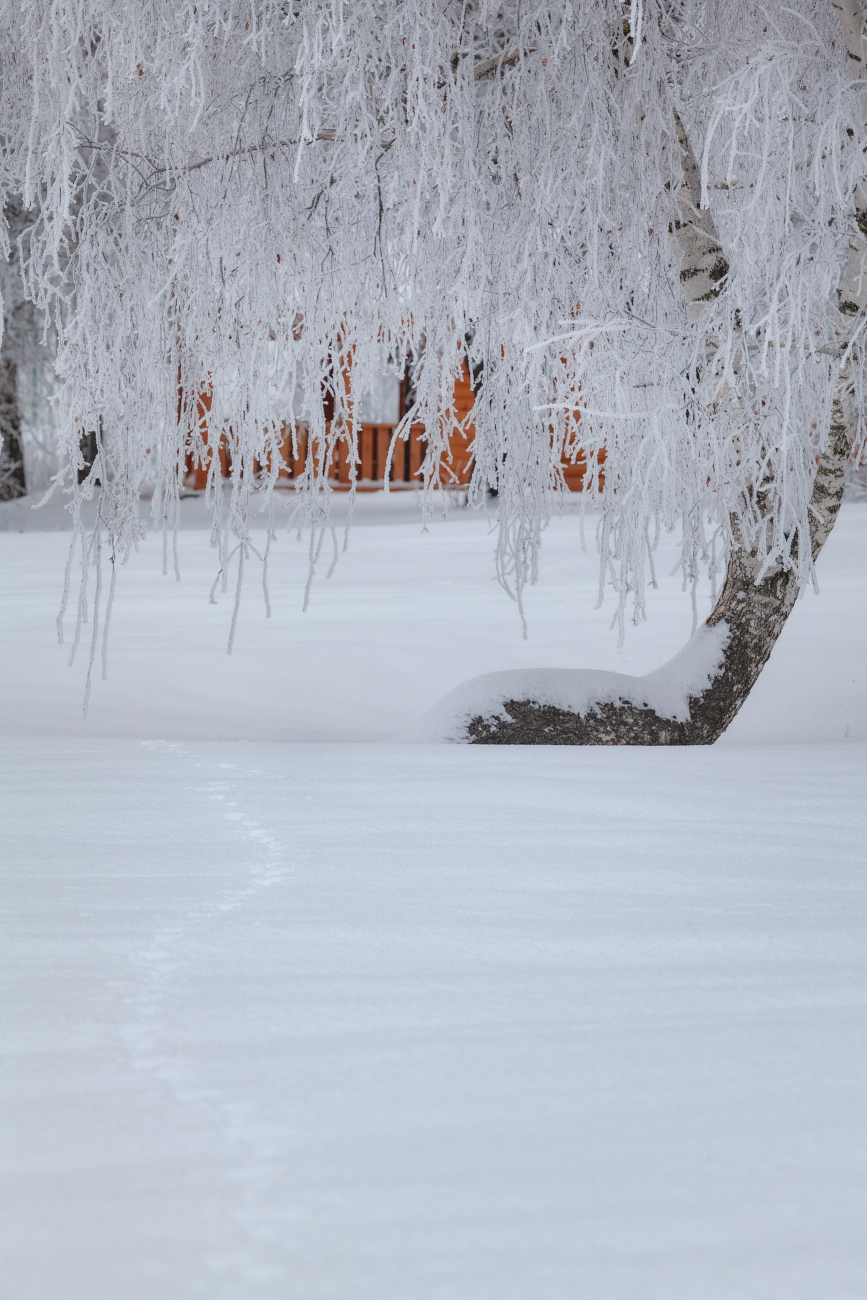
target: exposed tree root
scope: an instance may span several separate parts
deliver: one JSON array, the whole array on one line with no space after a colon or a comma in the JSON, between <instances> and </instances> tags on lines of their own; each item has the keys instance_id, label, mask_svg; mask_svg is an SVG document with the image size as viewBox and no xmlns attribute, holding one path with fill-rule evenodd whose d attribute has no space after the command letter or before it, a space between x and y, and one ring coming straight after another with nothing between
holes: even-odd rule
<instances>
[{"instance_id":1,"label":"exposed tree root","mask_svg":"<svg viewBox=\"0 0 867 1300\"><path fill-rule=\"evenodd\" d=\"M467 739L474 744L643 745L705 745L714 743L733 720L752 689L773 648L798 597L798 584L794 572L778 567L756 583L762 562L756 551L741 545L732 550L721 595L706 625L712 627L725 620L730 630L721 669L705 691L689 700L689 720L679 721L660 716L654 709L629 703L598 703L584 715L530 700L508 700L502 705L509 718L475 716L467 726ZM814 561L834 525L841 503L850 441L841 401L835 403L829 446L819 461L811 501L810 541Z\"/></svg>"}]
</instances>

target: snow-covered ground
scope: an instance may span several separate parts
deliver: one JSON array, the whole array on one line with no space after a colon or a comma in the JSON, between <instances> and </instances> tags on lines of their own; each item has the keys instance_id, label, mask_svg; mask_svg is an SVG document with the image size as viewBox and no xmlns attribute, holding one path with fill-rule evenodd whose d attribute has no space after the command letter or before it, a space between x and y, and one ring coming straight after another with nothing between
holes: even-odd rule
<instances>
[{"instance_id":1,"label":"snow-covered ground","mask_svg":"<svg viewBox=\"0 0 867 1300\"><path fill-rule=\"evenodd\" d=\"M302 616L305 550L286 538L274 550L270 622L251 569L234 656L224 653L232 603L207 604L215 569L197 501L185 502L181 585L162 577L158 545L149 541L120 578L106 683L95 683L88 721L81 721L83 663L69 670L53 635L68 539L19 507L0 507L0 846L0 1297L18 1300L735 1300L862 1300L867 1291L867 744L867 505L847 505L820 563L821 596L800 601L755 692L722 744L704 751L493 749L393 742L447 691L475 673L537 665L651 671L685 641L692 617L675 579L661 581L645 623L618 652L606 609L594 615L595 559L580 556L575 517L560 519L547 534L541 583L529 596L530 640L494 581L486 524L460 510L422 535L409 497L363 501L349 551Z\"/></svg>"},{"instance_id":2,"label":"snow-covered ground","mask_svg":"<svg viewBox=\"0 0 867 1300\"><path fill-rule=\"evenodd\" d=\"M201 499L186 499L179 551L182 582L162 573L162 541L152 536L119 574L110 641L108 682L95 681L87 722L81 718L90 629L71 672L66 666L74 627L67 615L65 649L58 648L55 628L70 537L68 514L54 502L42 513L15 501L0 508L0 733L185 740L373 741L406 733L443 695L477 674L517 668L601 668L632 674L649 673L682 648L692 629L691 605L672 570L678 554L673 540L656 559L660 590L648 593L648 621L629 633L621 651L612 629L613 599L595 613L599 566L593 546L595 520L586 521L587 554L581 554L579 518L574 513L555 521L544 537L541 582L526 594L530 638L525 642L516 608L493 578L493 538L486 520L460 506L422 532L417 493L359 498L349 548L326 581L331 549L326 542L306 614L301 610L308 569L308 544L281 530L270 561L271 620L266 620L259 567L248 565L233 655L226 653L233 606L234 568L227 595L208 603L218 568ZM821 597L808 592L798 604L753 694L721 743L739 744L867 739L867 504L845 505L820 562ZM700 616L710 609L705 591Z\"/></svg>"}]
</instances>

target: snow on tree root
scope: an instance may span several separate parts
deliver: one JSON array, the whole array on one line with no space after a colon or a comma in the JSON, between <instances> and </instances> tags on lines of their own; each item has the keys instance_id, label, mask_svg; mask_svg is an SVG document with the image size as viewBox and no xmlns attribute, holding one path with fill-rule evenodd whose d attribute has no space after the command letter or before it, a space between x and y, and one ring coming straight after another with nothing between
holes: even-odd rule
<instances>
[{"instance_id":1,"label":"snow on tree root","mask_svg":"<svg viewBox=\"0 0 867 1300\"><path fill-rule=\"evenodd\" d=\"M408 738L418 740L487 743L620 743L579 738L590 733L597 718L625 709L658 718L670 729L689 725L690 699L708 688L721 669L730 632L722 621L715 628L700 628L681 651L663 667L642 677L600 670L532 669L485 674L462 684L439 702Z\"/></svg>"},{"instance_id":2,"label":"snow on tree root","mask_svg":"<svg viewBox=\"0 0 867 1300\"><path fill-rule=\"evenodd\" d=\"M530 694L504 700L499 714L475 715L466 726L466 739L475 744L679 745L706 745L717 741L739 711L764 666L797 598L799 586L793 571L778 569L757 586L749 581L753 557L736 551L731 559L723 593L709 623L666 665L618 692L617 674L610 674L613 699L607 690L600 691L584 709L568 709ZM698 691L693 684L702 658L710 647L716 648L716 660ZM653 699L657 682L679 707L662 707Z\"/></svg>"},{"instance_id":3,"label":"snow on tree root","mask_svg":"<svg viewBox=\"0 0 867 1300\"><path fill-rule=\"evenodd\" d=\"M764 578L761 549L758 541L751 549L742 544L731 553L722 593L707 623L668 664L641 679L606 673L570 673L571 689L540 689L524 673L492 675L502 682L497 708L483 707L463 723L462 738L474 744L677 745L710 745L722 735L745 701L769 657L800 592L797 570L778 563ZM814 564L832 529L841 504L851 443L844 405L846 378L844 373L834 405L830 445L819 459L811 494L810 559ZM757 489L754 504L761 518L767 508L764 493ZM587 692L581 700L574 697L583 690Z\"/></svg>"}]
</instances>

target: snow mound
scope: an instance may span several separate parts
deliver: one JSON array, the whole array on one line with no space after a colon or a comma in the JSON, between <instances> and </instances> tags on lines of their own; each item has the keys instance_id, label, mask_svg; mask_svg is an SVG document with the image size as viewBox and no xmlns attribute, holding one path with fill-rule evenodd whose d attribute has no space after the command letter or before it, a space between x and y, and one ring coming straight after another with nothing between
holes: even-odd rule
<instances>
[{"instance_id":1,"label":"snow mound","mask_svg":"<svg viewBox=\"0 0 867 1300\"><path fill-rule=\"evenodd\" d=\"M661 667L641 677L603 670L547 668L521 669L482 674L460 685L440 700L401 740L429 743L465 743L468 723L477 716L510 720L504 704L510 700L526 700L585 715L602 703L627 703L653 709L660 717L683 722L689 720L689 699L702 693L721 669L730 631L725 620L712 627L703 626L694 634L681 651Z\"/></svg>"}]
</instances>

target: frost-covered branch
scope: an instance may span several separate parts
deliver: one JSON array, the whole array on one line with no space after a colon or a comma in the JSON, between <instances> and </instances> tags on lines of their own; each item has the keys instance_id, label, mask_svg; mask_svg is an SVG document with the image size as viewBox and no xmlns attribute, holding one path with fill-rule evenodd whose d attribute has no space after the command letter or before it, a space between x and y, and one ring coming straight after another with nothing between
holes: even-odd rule
<instances>
[{"instance_id":1,"label":"frost-covered branch","mask_svg":"<svg viewBox=\"0 0 867 1300\"><path fill-rule=\"evenodd\" d=\"M367 389L385 344L398 367L413 364L414 420L429 434L420 480L430 501L447 481L456 378L467 364L477 378L471 503L497 488L499 577L517 599L537 568L541 532L563 489L563 460L585 465L585 505L599 510L602 581L616 590L618 623L641 617L657 532L679 526L686 584L706 565L720 575L732 545L748 538L764 574L780 568L801 584L814 576L808 535L817 459L832 444L835 402L860 429L865 377L862 359L864 112L857 48L844 49L840 21L858 35L851 0L794 0L785 6L722 5L713 0L558 0L554 4L449 0L437 6L315 0L296 7L279 0L58 0L50 6L0 0L0 77L5 112L0 187L23 195L32 221L22 272L27 295L56 332L67 489L76 508L100 486L109 551L120 560L138 540L140 492L152 487L156 523L171 529L188 456L208 459L221 559L249 546L250 526L276 480L284 426L296 453L306 434L307 461L296 481L301 517L318 526L329 517L330 465L339 453L358 476L358 413L352 395ZM222 435L231 443L231 477L223 491L211 450ZM81 438L100 435L99 469L83 474ZM845 392L838 391L840 351L847 352Z\"/></svg>"}]
</instances>

